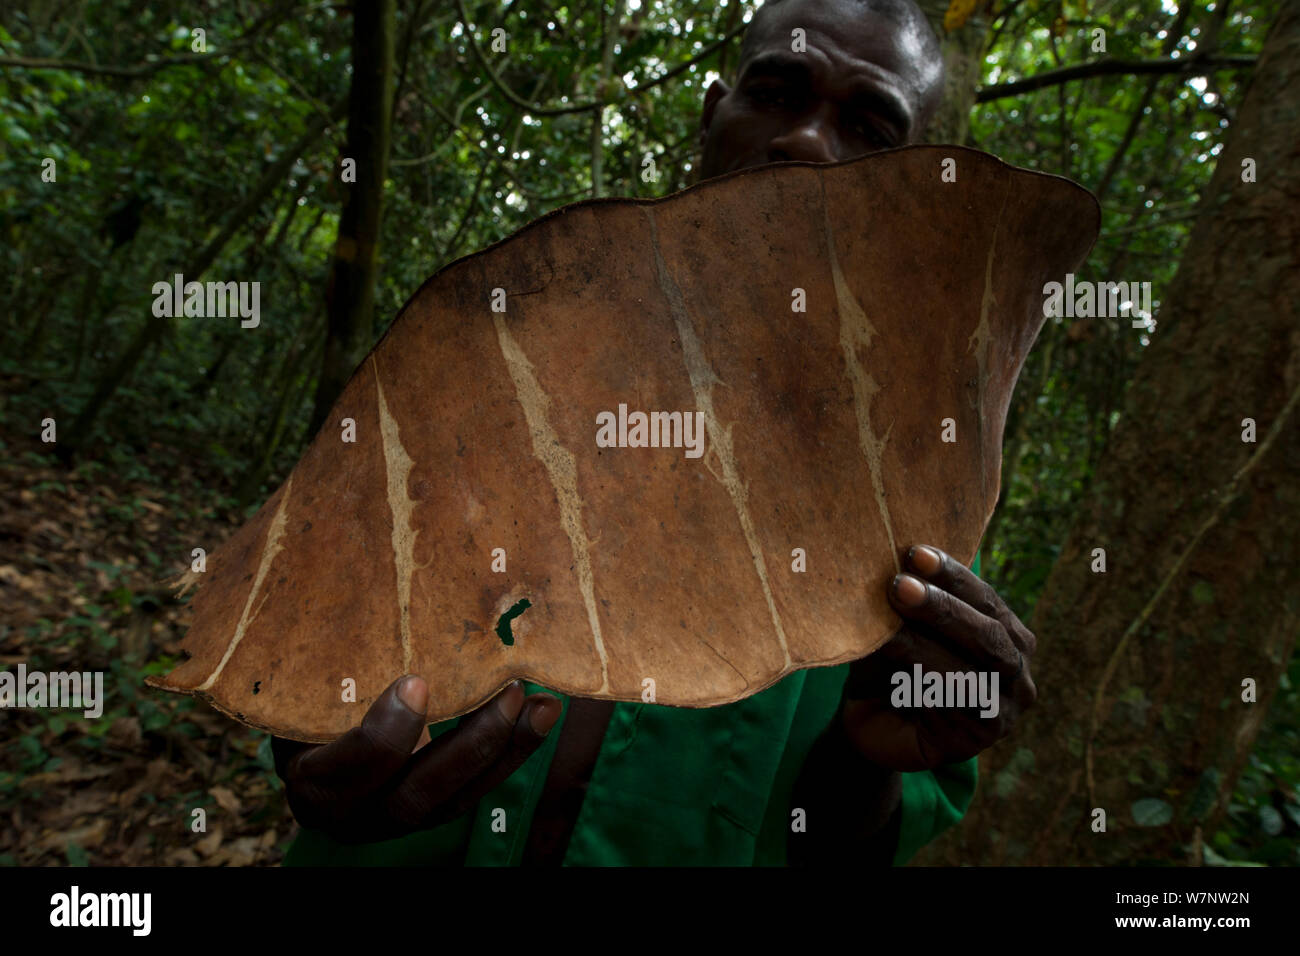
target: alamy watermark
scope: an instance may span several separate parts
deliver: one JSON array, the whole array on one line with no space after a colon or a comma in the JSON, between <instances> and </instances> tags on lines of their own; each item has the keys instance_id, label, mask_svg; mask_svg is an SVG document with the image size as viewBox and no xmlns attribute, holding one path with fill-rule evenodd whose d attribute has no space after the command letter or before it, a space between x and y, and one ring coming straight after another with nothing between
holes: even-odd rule
<instances>
[{"instance_id":1,"label":"alamy watermark","mask_svg":"<svg viewBox=\"0 0 1300 956\"><path fill-rule=\"evenodd\" d=\"M151 931L151 892L115 893L82 893L77 885L72 885L68 893L57 893L51 896L50 924L54 927L74 928L79 927L130 927L134 936L148 936Z\"/></svg>"},{"instance_id":2,"label":"alamy watermark","mask_svg":"<svg viewBox=\"0 0 1300 956\"><path fill-rule=\"evenodd\" d=\"M1044 297L1043 313L1046 318L1059 318L1134 317L1133 328L1150 326L1152 302L1150 282L1094 282L1078 279L1070 272L1063 283L1052 281L1043 286Z\"/></svg>"},{"instance_id":3,"label":"alamy watermark","mask_svg":"<svg viewBox=\"0 0 1300 956\"><path fill-rule=\"evenodd\" d=\"M241 317L241 328L256 328L260 323L260 282L185 282L183 275L177 273L172 282L160 281L153 284L152 291L155 297L152 309L154 317Z\"/></svg>"},{"instance_id":4,"label":"alamy watermark","mask_svg":"<svg viewBox=\"0 0 1300 956\"><path fill-rule=\"evenodd\" d=\"M18 664L16 675L7 671L0 671L0 708L66 708L83 710L83 715L90 720L102 716L104 699L104 672L56 672L28 671L24 664Z\"/></svg>"},{"instance_id":5,"label":"alamy watermark","mask_svg":"<svg viewBox=\"0 0 1300 956\"><path fill-rule=\"evenodd\" d=\"M662 448L684 448L686 458L699 458L703 455L705 426L703 412L629 412L626 403L620 403L617 414L611 411L602 411L596 415L596 446L603 448L635 448L639 447Z\"/></svg>"},{"instance_id":6,"label":"alamy watermark","mask_svg":"<svg viewBox=\"0 0 1300 956\"><path fill-rule=\"evenodd\" d=\"M891 676L891 683L894 688L890 696L891 705L896 708L924 707L929 708L961 708L979 706L981 718L995 718L999 712L999 672L980 671L954 672L924 671L920 662L914 664L912 672L898 671Z\"/></svg>"}]
</instances>

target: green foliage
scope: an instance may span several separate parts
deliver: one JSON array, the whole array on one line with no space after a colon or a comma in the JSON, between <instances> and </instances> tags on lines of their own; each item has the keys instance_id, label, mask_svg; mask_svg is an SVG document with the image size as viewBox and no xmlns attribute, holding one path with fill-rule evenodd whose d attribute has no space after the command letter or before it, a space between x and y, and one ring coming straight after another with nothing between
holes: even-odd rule
<instances>
[{"instance_id":1,"label":"green foliage","mask_svg":"<svg viewBox=\"0 0 1300 956\"><path fill-rule=\"evenodd\" d=\"M1144 798L1133 803L1131 810L1134 821L1140 826L1152 827L1165 825L1173 820L1173 808L1165 801L1158 798Z\"/></svg>"},{"instance_id":2,"label":"green foliage","mask_svg":"<svg viewBox=\"0 0 1300 956\"><path fill-rule=\"evenodd\" d=\"M152 285L185 271L269 166L350 89L350 18L344 5L276 2L204 5L88 0L73 14L50 4L0 11L1 55L135 69L131 76L78 68L0 69L0 413L3 434L32 434L47 415L69 423L151 315ZM498 79L487 78L454 3L399 3L396 94L372 342L430 273L593 191L592 110L551 116L549 110L601 100L599 149L606 195L661 196L686 187L696 176L699 109L710 81L732 77L741 39L704 52L750 19L753 0L631 0L618 27L609 76L601 64L613 4L467 2L471 32ZM285 475L302 450L321 356L330 261L340 212L343 127L338 123L297 157L285 182L238 227L204 277L260 281L262 326L251 331L223 319L178 319L117 391L76 471L171 488L165 506L246 513ZM980 104L973 110L969 143L1017 165L1068 176L1103 194L1103 234L1080 277L1152 282L1157 309L1172 279L1200 197L1242 97L1248 70L1218 69L1198 75L1100 76ZM1151 334L1104 320L1049 320L1024 369L1008 424L1002 504L984 545L983 573L1027 620L1124 404L1124 390ZM982 83L998 85L1093 59L1092 30L1106 30L1107 56L1130 59L1193 56L1210 37L1220 55L1257 55L1276 0L1234 0L1225 19L1212 0L1195 0L1182 21L1169 3L1032 1L995 4ZM45 767L47 735L81 734L79 746L95 749L115 717L135 716L147 732L192 733L189 700L165 704L131 689L172 663L123 660L113 637L139 597L103 563L111 584L70 619L33 625L31 641L118 669L109 709L98 723L61 718L16 737L24 774ZM1206 858L1294 860L1297 819L1297 672L1292 675ZM129 529L144 517L139 501L113 502L110 517ZM190 51L190 27L206 30L207 55ZM160 572L171 563L146 546L140 559ZM507 52L489 51L489 33L504 28ZM654 158L658 181L640 178L645 154ZM41 182L46 157L57 161L57 182ZM48 480L36 493L58 494L65 483ZM13 774L0 774L0 796L15 785ZM1214 600L1206 582L1193 599ZM270 773L269 750L256 759Z\"/></svg>"},{"instance_id":3,"label":"green foliage","mask_svg":"<svg viewBox=\"0 0 1300 956\"><path fill-rule=\"evenodd\" d=\"M1224 865L1250 861L1273 865L1300 865L1300 654L1293 654L1288 670L1270 707L1267 719L1228 804L1224 825L1205 846L1206 860Z\"/></svg>"},{"instance_id":4,"label":"green foliage","mask_svg":"<svg viewBox=\"0 0 1300 956\"><path fill-rule=\"evenodd\" d=\"M1095 190L1104 184L1102 235L1078 276L1094 280L1150 282L1158 331L1160 300L1172 282L1193 217L1249 75L1247 71L1218 70L1199 76L1103 76L978 105L972 117L971 144L1020 166L1066 175ZM1124 403L1124 390L1150 337L1124 319L1050 319L1024 369L1007 429L1001 513L985 546L984 574L1022 617L1030 613ZM1057 2L1011 7L994 25L994 39L986 60L986 84L1007 83L1104 56L1091 51L1092 29L1106 30L1108 57L1144 60L1164 59L1168 32L1178 19L1172 8L1146 4L1088 4L1083 20L1071 4L1060 37L1052 32L1063 7ZM1223 55L1257 54L1278 6L1275 2L1231 4L1224 23L1210 0L1192 6L1174 52L1186 58L1217 28L1216 50ZM1108 179L1109 168L1142 104L1147 103L1121 161ZM1149 82L1157 84L1148 102L1144 95Z\"/></svg>"}]
</instances>

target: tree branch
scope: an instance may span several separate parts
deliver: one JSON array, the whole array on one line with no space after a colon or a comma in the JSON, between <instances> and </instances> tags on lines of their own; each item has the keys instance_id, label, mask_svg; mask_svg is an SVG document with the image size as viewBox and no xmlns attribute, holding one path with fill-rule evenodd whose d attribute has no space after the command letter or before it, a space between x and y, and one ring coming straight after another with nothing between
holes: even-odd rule
<instances>
[{"instance_id":1,"label":"tree branch","mask_svg":"<svg viewBox=\"0 0 1300 956\"><path fill-rule=\"evenodd\" d=\"M534 116L556 116L590 111L600 108L602 104L594 101L567 107L545 108L529 102L507 87L492 68L479 46L472 30L463 0L457 0L458 11L468 43L493 85L514 105Z\"/></svg>"},{"instance_id":2,"label":"tree branch","mask_svg":"<svg viewBox=\"0 0 1300 956\"><path fill-rule=\"evenodd\" d=\"M607 99L607 90L613 67L613 54L624 12L624 0L614 0L614 9L612 15L607 17L602 0L601 6L602 36L603 47L600 72L597 84L597 98L602 105ZM592 198L600 198L604 193L604 153L603 130L603 107L592 110L590 138Z\"/></svg>"},{"instance_id":3,"label":"tree branch","mask_svg":"<svg viewBox=\"0 0 1300 956\"><path fill-rule=\"evenodd\" d=\"M1118 146L1114 152L1094 192L1098 202L1102 203L1119 168L1141 125L1147 109L1161 80L1161 75L1155 75L1150 78ZM1183 3L1170 23L1162 50L1163 57L1170 57L1180 41L1192 8L1190 4ZM1212 47L1205 45L1204 50L1208 54Z\"/></svg>"},{"instance_id":4,"label":"tree branch","mask_svg":"<svg viewBox=\"0 0 1300 956\"><path fill-rule=\"evenodd\" d=\"M232 55L234 50L220 53L185 54L162 58L129 67L105 65L45 58L25 57L0 57L0 68L41 69L50 69L91 74L127 77L147 76L169 67L223 61Z\"/></svg>"},{"instance_id":5,"label":"tree branch","mask_svg":"<svg viewBox=\"0 0 1300 956\"><path fill-rule=\"evenodd\" d=\"M673 67L661 75L646 83L629 88L631 92L642 92L658 86L686 70L693 65L707 58L728 44L737 36L744 32L748 24L742 23L731 30L720 39L702 49L699 53L688 60Z\"/></svg>"},{"instance_id":6,"label":"tree branch","mask_svg":"<svg viewBox=\"0 0 1300 956\"><path fill-rule=\"evenodd\" d=\"M1234 475L1228 483L1211 513L1207 516L1159 584L1150 598L1122 635L1108 659L1095 692L1085 752L1086 779L1091 806L1097 806L1094 772L1094 744L1102 719L1104 695L1107 687L1117 669L1123 652L1133 637L1148 620L1156 607L1192 557L1207 533L1223 518L1229 508L1245 490L1242 486L1244 480L1270 450L1277 436L1300 401L1300 386L1293 391L1255 451Z\"/></svg>"},{"instance_id":7,"label":"tree branch","mask_svg":"<svg viewBox=\"0 0 1300 956\"><path fill-rule=\"evenodd\" d=\"M226 49L210 53L193 53L162 57L131 66L102 65L92 62L68 61L63 59L17 56L0 56L0 68L37 69L50 69L89 74L132 78L148 76L170 67L201 64L207 65L228 60L260 35L268 25L276 26L289 11L289 4L274 5L252 24ZM87 47L86 53L93 58L93 51Z\"/></svg>"},{"instance_id":8,"label":"tree branch","mask_svg":"<svg viewBox=\"0 0 1300 956\"><path fill-rule=\"evenodd\" d=\"M1103 242L1139 233L1171 223L1193 219L1199 216L1201 212L1199 208L1194 207L1146 222L1127 226L1113 230L1098 239Z\"/></svg>"},{"instance_id":9,"label":"tree branch","mask_svg":"<svg viewBox=\"0 0 1300 956\"><path fill-rule=\"evenodd\" d=\"M1076 80L1107 75L1142 75L1175 73L1190 74L1203 73L1213 69L1253 68L1258 59L1254 56L1193 56L1179 59L1129 60L1107 58L1047 72L1022 80L983 88L976 94L976 102L986 102L1006 97L1017 96L1043 88Z\"/></svg>"}]
</instances>

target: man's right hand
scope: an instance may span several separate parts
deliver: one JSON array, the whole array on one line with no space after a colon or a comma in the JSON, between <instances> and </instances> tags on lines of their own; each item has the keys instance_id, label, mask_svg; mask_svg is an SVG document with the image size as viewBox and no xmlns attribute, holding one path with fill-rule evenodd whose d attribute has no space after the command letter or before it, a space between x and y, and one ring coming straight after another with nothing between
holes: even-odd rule
<instances>
[{"instance_id":1,"label":"man's right hand","mask_svg":"<svg viewBox=\"0 0 1300 956\"><path fill-rule=\"evenodd\" d=\"M457 727L415 749L425 735L428 689L423 679L409 674L391 684L369 709L360 725L329 744L313 745L277 738L272 741L277 774L285 781L289 808L302 826L322 831L338 841L351 844L387 840L443 824L471 810L480 798L508 778L541 744L562 713L561 700L545 693L525 697L522 682L514 681L488 703L463 717Z\"/></svg>"}]
</instances>

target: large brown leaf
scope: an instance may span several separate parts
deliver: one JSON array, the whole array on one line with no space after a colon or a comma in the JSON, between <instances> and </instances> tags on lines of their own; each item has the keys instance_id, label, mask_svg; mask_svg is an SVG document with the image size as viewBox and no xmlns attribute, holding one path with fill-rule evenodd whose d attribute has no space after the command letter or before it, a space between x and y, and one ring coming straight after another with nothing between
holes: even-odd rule
<instances>
[{"instance_id":1,"label":"large brown leaf","mask_svg":"<svg viewBox=\"0 0 1300 956\"><path fill-rule=\"evenodd\" d=\"M905 544L932 541L966 562L972 558L999 491L1002 431L1015 380L1043 321L1043 286L1081 263L1098 230L1094 198L1067 180L1009 167L991 156L955 147L912 147L835 165L786 164L733 174L658 201L594 201L563 208L428 280L349 381L330 418L283 486L209 561L185 646L191 657L154 685L202 697L243 722L300 740L328 741L358 723L367 706L403 672L419 673L431 685L430 721L465 713L518 676L580 696L637 701L651 685L659 704L707 707L759 692L795 669L862 658L888 639L900 623L884 596ZM702 458L668 447L597 447L597 416L631 411L701 413L707 428ZM498 634L499 620L513 608L509 645ZM956 158L956 182L941 181L945 157ZM340 421L354 419L356 442L345 443ZM356 680L356 703L342 700L346 678ZM506 551L506 573L491 568L497 548ZM805 290L806 312L792 311L796 289ZM504 290L504 312L493 312L494 289ZM795 548L806 553L806 571L795 571ZM942 441L947 418L957 441Z\"/></svg>"}]
</instances>

